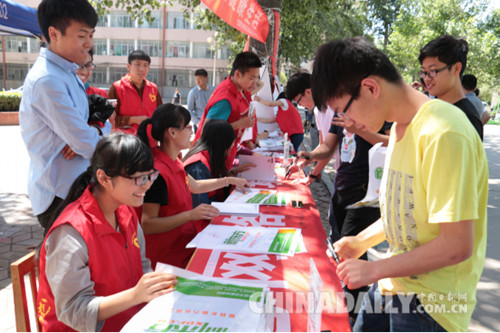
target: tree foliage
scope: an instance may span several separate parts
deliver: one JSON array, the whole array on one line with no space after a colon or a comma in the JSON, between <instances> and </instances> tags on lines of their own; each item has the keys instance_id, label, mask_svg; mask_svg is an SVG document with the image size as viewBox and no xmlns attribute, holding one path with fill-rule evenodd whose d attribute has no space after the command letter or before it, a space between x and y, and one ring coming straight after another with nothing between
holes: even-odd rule
<instances>
[{"instance_id":1,"label":"tree foliage","mask_svg":"<svg viewBox=\"0 0 500 333\"><path fill-rule=\"evenodd\" d=\"M403 75L415 78L420 66L417 59L420 48L433 39L443 34L448 34L466 38L469 44L469 52L467 73L475 74L478 78L483 100L489 98L493 90L500 86L500 9L490 10L487 16L488 0L286 0L281 1L280 60L298 67L303 62L311 59L318 46L328 40L350 36L364 35L373 40L384 49ZM166 4L180 3L186 7L186 14L194 13L196 28L217 31L216 39L217 45L227 44L232 55L242 50L247 37L228 25L209 10L203 10L199 0L166 0ZM151 20L151 10L159 9L164 1L156 0L90 0L101 14L112 8L125 10L131 14L133 18Z\"/></svg>"},{"instance_id":2,"label":"tree foliage","mask_svg":"<svg viewBox=\"0 0 500 333\"><path fill-rule=\"evenodd\" d=\"M482 97L490 97L493 88L499 84L500 70L500 55L498 51L500 44L500 36L498 32L499 10L488 16L485 15L488 3L484 0L402 0L400 13L393 25L393 31L389 39L387 50L391 59L402 73L410 74L414 79L421 66L417 58L420 50L426 43L444 34L448 34L466 39L469 45L468 62L466 72L478 76L479 86L484 87Z\"/></svg>"}]
</instances>

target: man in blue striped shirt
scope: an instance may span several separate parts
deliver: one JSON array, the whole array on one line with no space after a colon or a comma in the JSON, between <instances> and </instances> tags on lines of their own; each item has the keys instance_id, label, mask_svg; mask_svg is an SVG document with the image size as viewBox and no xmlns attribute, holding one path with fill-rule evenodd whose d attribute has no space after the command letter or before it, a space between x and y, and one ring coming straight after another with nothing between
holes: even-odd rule
<instances>
[{"instance_id":1,"label":"man in blue striped shirt","mask_svg":"<svg viewBox=\"0 0 500 333\"><path fill-rule=\"evenodd\" d=\"M112 129L108 121L102 130L88 125L89 109L84 85L76 74L76 70L84 63L93 44L93 36L98 19L96 12L86 0L67 1L63 0L43 0L38 7L38 21L49 47L41 49L39 56L29 72L24 82L23 95L20 107L20 121L21 133L30 158L30 165L28 183L28 192L34 213L42 226L46 229L51 213L66 196L72 183L89 165L89 160L101 135L108 133Z\"/></svg>"}]
</instances>

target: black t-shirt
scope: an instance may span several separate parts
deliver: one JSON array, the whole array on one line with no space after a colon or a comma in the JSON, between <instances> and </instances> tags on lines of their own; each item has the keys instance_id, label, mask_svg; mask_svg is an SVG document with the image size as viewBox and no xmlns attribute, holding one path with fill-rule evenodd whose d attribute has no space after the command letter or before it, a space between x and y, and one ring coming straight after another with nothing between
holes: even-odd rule
<instances>
[{"instance_id":1,"label":"black t-shirt","mask_svg":"<svg viewBox=\"0 0 500 333\"><path fill-rule=\"evenodd\" d=\"M476 110L475 107L469 99L465 98L464 98L453 104L462 110L466 115L469 120L478 133L481 139L482 141L483 139L483 126L481 121L477 116Z\"/></svg>"},{"instance_id":2,"label":"black t-shirt","mask_svg":"<svg viewBox=\"0 0 500 333\"><path fill-rule=\"evenodd\" d=\"M337 135L338 141L338 150L340 162L335 179L335 189L339 191L361 187L362 186L368 184L369 171L368 156L368 151L373 145L366 141L358 135L346 135L343 127L334 125L332 124L330 128L329 133ZM385 130L390 130L392 123L383 122L385 123L378 133L385 134Z\"/></svg>"},{"instance_id":3,"label":"black t-shirt","mask_svg":"<svg viewBox=\"0 0 500 333\"><path fill-rule=\"evenodd\" d=\"M163 206L168 204L168 190L167 185L163 177L160 174L158 177L145 194L144 203L154 203L159 204Z\"/></svg>"}]
</instances>

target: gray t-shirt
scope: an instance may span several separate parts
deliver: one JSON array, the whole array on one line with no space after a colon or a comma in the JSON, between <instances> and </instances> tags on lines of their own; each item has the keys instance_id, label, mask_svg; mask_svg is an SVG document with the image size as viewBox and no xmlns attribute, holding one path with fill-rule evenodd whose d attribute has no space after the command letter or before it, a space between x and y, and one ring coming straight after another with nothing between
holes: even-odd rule
<instances>
[{"instance_id":1,"label":"gray t-shirt","mask_svg":"<svg viewBox=\"0 0 500 333\"><path fill-rule=\"evenodd\" d=\"M481 100L476 96L474 92L471 92L464 95L472 102L472 103L477 110L477 114L479 119L481 119L484 112L484 108Z\"/></svg>"}]
</instances>

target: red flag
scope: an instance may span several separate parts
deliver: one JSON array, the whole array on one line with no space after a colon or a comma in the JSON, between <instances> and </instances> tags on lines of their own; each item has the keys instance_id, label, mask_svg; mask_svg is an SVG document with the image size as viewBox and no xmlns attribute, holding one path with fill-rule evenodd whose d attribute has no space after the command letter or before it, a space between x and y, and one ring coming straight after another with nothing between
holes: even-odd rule
<instances>
[{"instance_id":1,"label":"red flag","mask_svg":"<svg viewBox=\"0 0 500 333\"><path fill-rule=\"evenodd\" d=\"M269 30L269 23L266 15L256 0L200 0L218 16L234 28L265 44Z\"/></svg>"}]
</instances>

